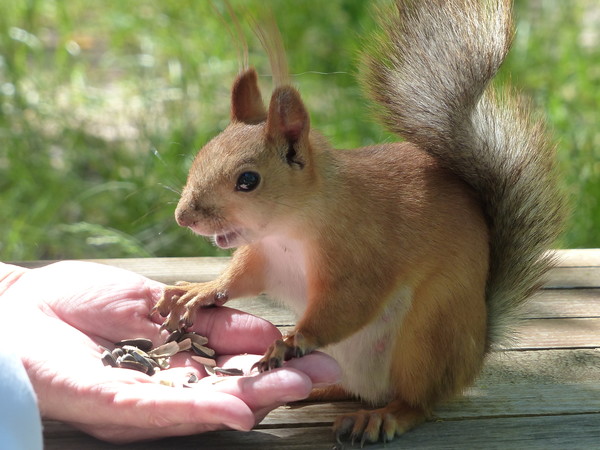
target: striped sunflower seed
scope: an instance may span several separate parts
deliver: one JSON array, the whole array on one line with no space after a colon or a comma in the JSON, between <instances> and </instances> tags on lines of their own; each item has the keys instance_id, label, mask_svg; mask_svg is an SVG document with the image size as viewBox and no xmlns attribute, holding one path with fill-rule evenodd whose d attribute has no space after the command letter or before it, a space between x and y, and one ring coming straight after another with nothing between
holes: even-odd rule
<instances>
[{"instance_id":1,"label":"striped sunflower seed","mask_svg":"<svg viewBox=\"0 0 600 450\"><path fill-rule=\"evenodd\" d=\"M181 336L181 340L188 339L189 339L195 344L199 346L203 346L207 344L208 342L208 338L206 338L206 337L193 332L189 332L187 333L186 333Z\"/></svg>"},{"instance_id":2,"label":"striped sunflower seed","mask_svg":"<svg viewBox=\"0 0 600 450\"><path fill-rule=\"evenodd\" d=\"M161 345L149 351L148 355L154 358L163 358L172 356L179 352L179 346L177 342L172 341L168 343Z\"/></svg>"},{"instance_id":3,"label":"striped sunflower seed","mask_svg":"<svg viewBox=\"0 0 600 450\"><path fill-rule=\"evenodd\" d=\"M115 343L115 346L119 347L130 346L136 347L142 351L147 352L153 348L153 344L150 339L144 338L139 337L139 338L126 339Z\"/></svg>"},{"instance_id":4,"label":"striped sunflower seed","mask_svg":"<svg viewBox=\"0 0 600 450\"><path fill-rule=\"evenodd\" d=\"M102 360L105 366L109 365L113 367L118 367L117 359L114 356L109 350L105 350L102 354Z\"/></svg>"},{"instance_id":5,"label":"striped sunflower seed","mask_svg":"<svg viewBox=\"0 0 600 450\"><path fill-rule=\"evenodd\" d=\"M208 357L212 357L215 355L215 351L212 349L208 347L202 345L198 345L193 342L192 341L191 347L194 353L195 353L199 356Z\"/></svg>"},{"instance_id":6,"label":"striped sunflower seed","mask_svg":"<svg viewBox=\"0 0 600 450\"><path fill-rule=\"evenodd\" d=\"M192 343L191 339L187 338L177 342L179 347L179 351L185 351L190 349L192 344Z\"/></svg>"},{"instance_id":7,"label":"striped sunflower seed","mask_svg":"<svg viewBox=\"0 0 600 450\"><path fill-rule=\"evenodd\" d=\"M237 368L230 368L214 367L213 371L217 374L228 376L240 376L244 375L244 374L242 370Z\"/></svg>"},{"instance_id":8,"label":"striped sunflower seed","mask_svg":"<svg viewBox=\"0 0 600 450\"><path fill-rule=\"evenodd\" d=\"M119 364L119 368L124 368L136 370L146 374L148 373L148 366L137 361L133 360L122 360Z\"/></svg>"},{"instance_id":9,"label":"striped sunflower seed","mask_svg":"<svg viewBox=\"0 0 600 450\"><path fill-rule=\"evenodd\" d=\"M194 332L187 332L183 329L172 332L167 338L165 343L153 348L151 339L140 338L125 339L115 343L115 348L111 351L101 346L102 354L101 359L105 365L136 370L152 376L158 370L170 368L170 358L179 352L192 350L191 358L203 365L207 373L213 375L238 376L243 374L242 369L216 367L215 352L212 348L208 347L208 338ZM183 383L183 387L190 387L199 380L195 374L190 374L187 383ZM174 386L171 382L162 384Z\"/></svg>"}]
</instances>

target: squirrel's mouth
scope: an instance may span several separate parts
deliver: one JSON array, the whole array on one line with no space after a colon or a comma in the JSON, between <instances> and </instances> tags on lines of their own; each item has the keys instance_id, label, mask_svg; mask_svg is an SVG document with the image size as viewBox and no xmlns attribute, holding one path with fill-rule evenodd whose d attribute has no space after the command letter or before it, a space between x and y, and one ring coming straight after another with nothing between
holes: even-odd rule
<instances>
[{"instance_id":1,"label":"squirrel's mouth","mask_svg":"<svg viewBox=\"0 0 600 450\"><path fill-rule=\"evenodd\" d=\"M218 234L214 234L213 239L216 246L223 249L227 249L232 248L238 246L242 236L238 230L233 230L224 233Z\"/></svg>"}]
</instances>

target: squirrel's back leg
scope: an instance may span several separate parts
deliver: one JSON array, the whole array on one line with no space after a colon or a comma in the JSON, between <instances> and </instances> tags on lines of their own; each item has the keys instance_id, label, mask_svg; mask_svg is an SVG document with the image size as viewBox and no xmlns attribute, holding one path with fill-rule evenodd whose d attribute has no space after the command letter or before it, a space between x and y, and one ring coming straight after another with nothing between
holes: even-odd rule
<instances>
[{"instance_id":1,"label":"squirrel's back leg","mask_svg":"<svg viewBox=\"0 0 600 450\"><path fill-rule=\"evenodd\" d=\"M423 280L413 294L413 301L395 338L390 376L390 402L382 408L371 410L364 410L342 416L334 423L334 432L338 440L343 436L348 436L353 441L369 442L388 441L425 421L432 408L439 402L457 393L470 384L481 370L486 348L486 309L485 298L486 264L481 264L481 270L473 270L472 266L454 262L427 279Z\"/></svg>"}]
</instances>

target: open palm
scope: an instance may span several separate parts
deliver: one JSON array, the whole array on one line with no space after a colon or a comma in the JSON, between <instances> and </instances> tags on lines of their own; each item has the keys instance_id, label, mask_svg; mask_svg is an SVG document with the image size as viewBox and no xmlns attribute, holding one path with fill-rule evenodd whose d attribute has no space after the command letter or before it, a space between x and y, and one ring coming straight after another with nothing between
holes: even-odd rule
<instances>
[{"instance_id":1,"label":"open palm","mask_svg":"<svg viewBox=\"0 0 600 450\"><path fill-rule=\"evenodd\" d=\"M80 262L63 262L27 271L0 297L0 304L7 319L1 332L3 340L12 344L21 357L38 397L42 416L67 422L101 439L117 442L190 434L227 427L248 430L271 410L284 403L305 398L314 386L335 382L339 377L339 368L331 358L319 353L289 362L283 369L247 377L231 377L217 383L187 354L181 353L171 358L171 367L151 377L136 371L102 366L100 347L131 337L148 337L157 345L165 341L166 332L160 329L161 317L150 317L149 312L161 295L163 285L131 272L97 264ZM274 326L263 320L232 309L222 307L201 310L192 330L209 337L209 345L219 354L218 365L230 364L247 370L280 334ZM195 373L201 380L191 389L180 386L190 373ZM161 385L160 379L174 381L175 387Z\"/></svg>"}]
</instances>

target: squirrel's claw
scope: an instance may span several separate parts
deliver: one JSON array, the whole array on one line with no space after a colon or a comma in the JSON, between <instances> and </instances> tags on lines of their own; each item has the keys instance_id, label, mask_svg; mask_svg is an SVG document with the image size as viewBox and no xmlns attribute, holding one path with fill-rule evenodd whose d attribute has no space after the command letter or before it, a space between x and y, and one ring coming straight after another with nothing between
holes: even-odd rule
<instances>
[{"instance_id":1,"label":"squirrel's claw","mask_svg":"<svg viewBox=\"0 0 600 450\"><path fill-rule=\"evenodd\" d=\"M299 332L295 332L288 335L282 339L275 341L269 348L263 357L256 363L252 366L252 370L256 368L260 372L268 371L282 366L284 362L293 358L299 358L309 353L318 346L310 344L310 340L306 339L304 335Z\"/></svg>"},{"instance_id":2,"label":"squirrel's claw","mask_svg":"<svg viewBox=\"0 0 600 450\"><path fill-rule=\"evenodd\" d=\"M290 359L289 355L290 347L282 340L276 340L269 348L262 358L252 366L252 370L257 369L260 373L272 370L281 367L284 361Z\"/></svg>"},{"instance_id":3,"label":"squirrel's claw","mask_svg":"<svg viewBox=\"0 0 600 450\"><path fill-rule=\"evenodd\" d=\"M333 430L337 441L341 442L343 437L348 436L352 445L359 440L362 448L366 443L389 442L398 436L408 431L424 421L426 417L425 411L419 408L413 408L399 401L395 401L382 408L374 410L360 410L354 413L338 416L333 426Z\"/></svg>"},{"instance_id":4,"label":"squirrel's claw","mask_svg":"<svg viewBox=\"0 0 600 450\"><path fill-rule=\"evenodd\" d=\"M165 286L162 296L151 311L151 315L157 312L162 316L167 318L162 328L172 331L183 327L188 328L192 326L195 318L196 312L203 307L217 305L219 306L227 302L228 298L227 291L218 289L213 283L201 283L177 282L175 285Z\"/></svg>"}]
</instances>

